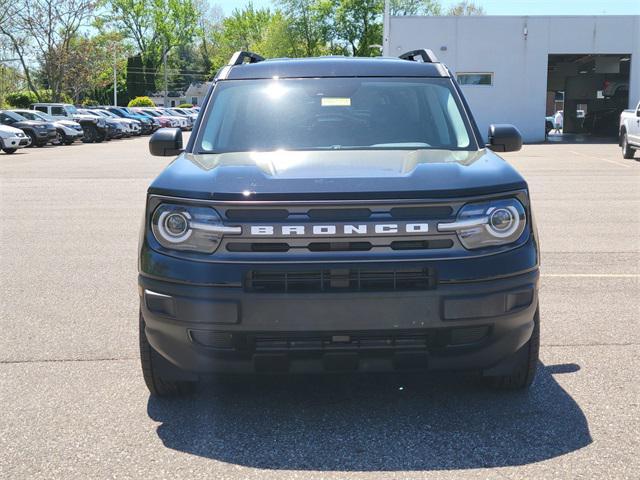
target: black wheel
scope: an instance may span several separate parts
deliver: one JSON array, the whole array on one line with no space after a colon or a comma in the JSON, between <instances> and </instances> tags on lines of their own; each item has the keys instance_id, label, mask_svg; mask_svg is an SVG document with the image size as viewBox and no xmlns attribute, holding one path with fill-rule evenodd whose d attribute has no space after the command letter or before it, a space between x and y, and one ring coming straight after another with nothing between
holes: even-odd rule
<instances>
[{"instance_id":1,"label":"black wheel","mask_svg":"<svg viewBox=\"0 0 640 480\"><path fill-rule=\"evenodd\" d=\"M85 143L91 143L95 142L98 135L98 133L96 127L92 125L88 125L83 127L84 133L82 140Z\"/></svg>"},{"instance_id":2,"label":"black wheel","mask_svg":"<svg viewBox=\"0 0 640 480\"><path fill-rule=\"evenodd\" d=\"M69 139L65 141L64 144L68 146L73 144L74 142L74 140L73 139Z\"/></svg>"},{"instance_id":3,"label":"black wheel","mask_svg":"<svg viewBox=\"0 0 640 480\"><path fill-rule=\"evenodd\" d=\"M58 130L56 132L56 136L54 140L51 143L55 145L61 145L66 142L65 141L66 136L62 131Z\"/></svg>"},{"instance_id":4,"label":"black wheel","mask_svg":"<svg viewBox=\"0 0 640 480\"><path fill-rule=\"evenodd\" d=\"M632 159L634 158L635 150L628 144L627 135L625 131L622 136L622 140L621 144L623 157L625 159Z\"/></svg>"},{"instance_id":5,"label":"black wheel","mask_svg":"<svg viewBox=\"0 0 640 480\"><path fill-rule=\"evenodd\" d=\"M190 394L194 392L198 382L190 381L180 381L164 378L160 372L162 365L168 363L149 343L146 336L144 319L140 311L139 318L139 339L141 363L144 380L151 394L158 397L181 396Z\"/></svg>"},{"instance_id":6,"label":"black wheel","mask_svg":"<svg viewBox=\"0 0 640 480\"><path fill-rule=\"evenodd\" d=\"M18 150L15 148L3 148L2 150L7 154L12 154L16 152Z\"/></svg>"},{"instance_id":7,"label":"black wheel","mask_svg":"<svg viewBox=\"0 0 640 480\"><path fill-rule=\"evenodd\" d=\"M102 133L102 134L96 132L95 144L96 143L100 143L104 141L104 140L108 140L107 137L106 133Z\"/></svg>"},{"instance_id":8,"label":"black wheel","mask_svg":"<svg viewBox=\"0 0 640 480\"><path fill-rule=\"evenodd\" d=\"M31 142L29 146L30 148L36 146L38 142L37 143L37 138L35 135L35 133L27 131L28 132L24 132L30 137L31 141Z\"/></svg>"},{"instance_id":9,"label":"black wheel","mask_svg":"<svg viewBox=\"0 0 640 480\"><path fill-rule=\"evenodd\" d=\"M540 329L539 310L536 310L534 317L534 328L530 340L514 355L518 356L516 365L510 374L484 377L484 381L489 387L500 390L515 390L528 388L532 383L536 373L539 357L540 335Z\"/></svg>"}]
</instances>

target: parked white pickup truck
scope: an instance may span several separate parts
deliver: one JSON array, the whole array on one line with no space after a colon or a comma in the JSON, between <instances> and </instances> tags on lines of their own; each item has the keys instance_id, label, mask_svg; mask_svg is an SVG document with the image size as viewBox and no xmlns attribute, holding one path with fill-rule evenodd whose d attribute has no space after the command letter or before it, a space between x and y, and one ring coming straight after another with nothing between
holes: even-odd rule
<instances>
[{"instance_id":1,"label":"parked white pickup truck","mask_svg":"<svg viewBox=\"0 0 640 480\"><path fill-rule=\"evenodd\" d=\"M632 159L636 150L640 150L640 101L635 110L631 109L623 111L620 117L619 140L619 144L622 149L623 157L626 159Z\"/></svg>"}]
</instances>

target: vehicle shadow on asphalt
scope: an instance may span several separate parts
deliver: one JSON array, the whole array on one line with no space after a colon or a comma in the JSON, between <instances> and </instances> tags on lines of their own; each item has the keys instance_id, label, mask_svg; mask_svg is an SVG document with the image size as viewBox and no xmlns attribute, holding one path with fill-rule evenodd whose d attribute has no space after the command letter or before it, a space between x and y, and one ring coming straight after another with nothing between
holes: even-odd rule
<instances>
[{"instance_id":1,"label":"vehicle shadow on asphalt","mask_svg":"<svg viewBox=\"0 0 640 480\"><path fill-rule=\"evenodd\" d=\"M586 418L578 405L554 379L554 375L578 371L580 366L573 364L547 366L540 364L536 380L529 392L494 392L480 387L474 379L459 375L441 375L425 378L417 375L271 378L209 384L193 397L181 399L148 399L148 414L155 421L161 422L156 433L168 448L237 465L267 469L338 471L385 471L461 469L523 465L559 456L583 448L592 442Z\"/></svg>"}]
</instances>

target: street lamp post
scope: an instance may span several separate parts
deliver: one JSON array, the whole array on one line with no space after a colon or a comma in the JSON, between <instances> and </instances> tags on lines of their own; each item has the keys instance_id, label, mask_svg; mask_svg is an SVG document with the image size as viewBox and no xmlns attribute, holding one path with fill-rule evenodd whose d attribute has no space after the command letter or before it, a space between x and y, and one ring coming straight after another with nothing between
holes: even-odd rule
<instances>
[{"instance_id":1,"label":"street lamp post","mask_svg":"<svg viewBox=\"0 0 640 480\"><path fill-rule=\"evenodd\" d=\"M384 5L383 28L383 44L382 53L385 57L390 55L389 35L390 35L390 0L385 0Z\"/></svg>"},{"instance_id":2,"label":"street lamp post","mask_svg":"<svg viewBox=\"0 0 640 480\"><path fill-rule=\"evenodd\" d=\"M113 55L113 106L116 107L118 106L117 99L117 48L115 43L114 42Z\"/></svg>"}]
</instances>

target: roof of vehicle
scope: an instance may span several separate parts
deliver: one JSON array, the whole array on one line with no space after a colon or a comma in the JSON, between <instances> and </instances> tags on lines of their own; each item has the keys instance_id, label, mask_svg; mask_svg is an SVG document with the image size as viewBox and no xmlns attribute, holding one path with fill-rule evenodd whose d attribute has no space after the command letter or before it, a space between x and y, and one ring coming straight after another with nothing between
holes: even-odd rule
<instances>
[{"instance_id":1,"label":"roof of vehicle","mask_svg":"<svg viewBox=\"0 0 640 480\"><path fill-rule=\"evenodd\" d=\"M66 103L62 103L44 102L34 102L36 103L32 103L31 106L73 106L72 104Z\"/></svg>"},{"instance_id":2,"label":"roof of vehicle","mask_svg":"<svg viewBox=\"0 0 640 480\"><path fill-rule=\"evenodd\" d=\"M284 78L348 77L449 77L450 73L442 63L436 63L409 61L393 57L352 57L330 56L324 57L293 59L273 59L224 67L218 75L218 80L229 79L260 79L277 77Z\"/></svg>"}]
</instances>

